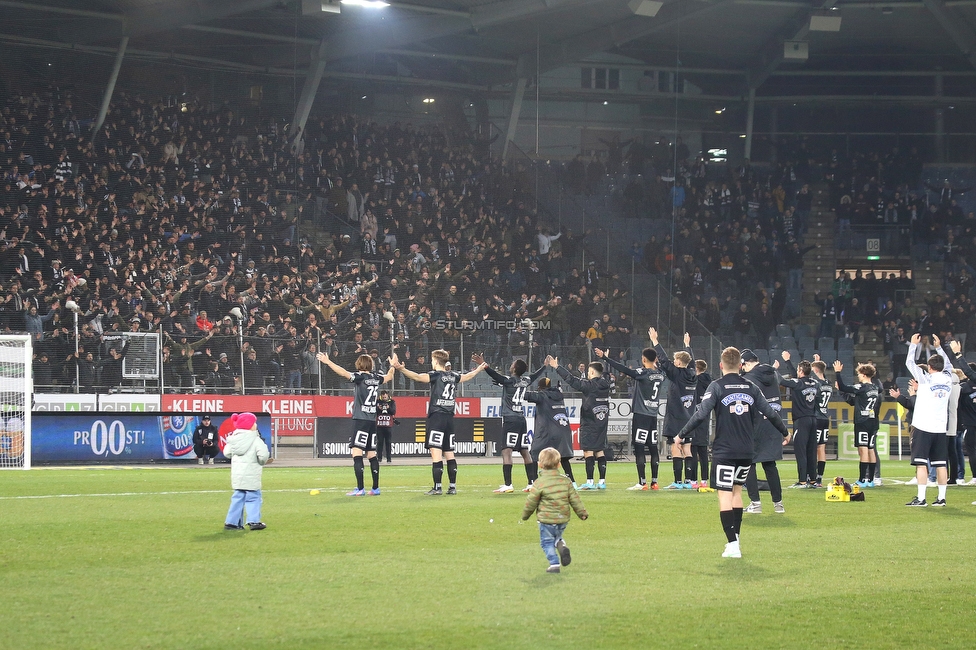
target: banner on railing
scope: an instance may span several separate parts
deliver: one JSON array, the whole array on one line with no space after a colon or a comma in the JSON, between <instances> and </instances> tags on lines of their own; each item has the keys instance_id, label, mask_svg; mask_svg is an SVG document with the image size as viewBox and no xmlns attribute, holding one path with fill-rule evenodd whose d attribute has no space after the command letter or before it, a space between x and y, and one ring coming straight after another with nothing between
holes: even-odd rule
<instances>
[{"instance_id":1,"label":"banner on railing","mask_svg":"<svg viewBox=\"0 0 976 650\"><path fill-rule=\"evenodd\" d=\"M90 412L37 412L32 420L31 450L33 463L74 463L98 464L140 463L184 459L196 461L192 438L194 430L201 420L195 415L142 414L114 411L94 411ZM222 453L228 435L233 429L229 413L211 413L211 423L219 429L218 447ZM258 414L258 428L270 446L272 424L270 414Z\"/></svg>"},{"instance_id":2,"label":"banner on railing","mask_svg":"<svg viewBox=\"0 0 976 650\"><path fill-rule=\"evenodd\" d=\"M454 421L455 453L460 456L483 456L489 454L489 442L501 438L501 419L496 419L465 417L456 417ZM317 458L346 458L350 456L349 440L353 432L353 420L346 418L318 418L315 440L315 454ZM426 436L426 418L400 418L398 413L399 424L393 427L390 450L394 456L426 456L428 452L425 446Z\"/></svg>"},{"instance_id":3,"label":"banner on railing","mask_svg":"<svg viewBox=\"0 0 976 650\"><path fill-rule=\"evenodd\" d=\"M162 395L161 411L179 413L238 412L242 411L263 412L271 414L275 434L279 436L313 436L317 418L351 418L353 406L353 396L265 395L244 396L236 395ZM427 397L396 397L397 418L425 418L428 405ZM455 407L456 418L473 418L482 417L482 398L458 398Z\"/></svg>"},{"instance_id":4,"label":"banner on railing","mask_svg":"<svg viewBox=\"0 0 976 650\"><path fill-rule=\"evenodd\" d=\"M55 412L94 411L98 410L98 395L94 394L61 393L49 394L42 394L34 393L33 398L33 404L32 411L37 412L51 411Z\"/></svg>"}]
</instances>

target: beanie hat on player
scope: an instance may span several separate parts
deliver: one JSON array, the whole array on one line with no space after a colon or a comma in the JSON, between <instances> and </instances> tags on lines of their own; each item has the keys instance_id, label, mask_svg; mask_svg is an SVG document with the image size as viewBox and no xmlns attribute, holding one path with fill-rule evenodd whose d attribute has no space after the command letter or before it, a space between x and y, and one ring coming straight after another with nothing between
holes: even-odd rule
<instances>
[{"instance_id":1,"label":"beanie hat on player","mask_svg":"<svg viewBox=\"0 0 976 650\"><path fill-rule=\"evenodd\" d=\"M760 361L756 353L749 349L746 349L741 352L741 359L744 363Z\"/></svg>"},{"instance_id":2,"label":"beanie hat on player","mask_svg":"<svg viewBox=\"0 0 976 650\"><path fill-rule=\"evenodd\" d=\"M235 429L239 429L248 430L253 428L256 423L256 417L253 413L247 412L237 414L233 414L230 418Z\"/></svg>"}]
</instances>

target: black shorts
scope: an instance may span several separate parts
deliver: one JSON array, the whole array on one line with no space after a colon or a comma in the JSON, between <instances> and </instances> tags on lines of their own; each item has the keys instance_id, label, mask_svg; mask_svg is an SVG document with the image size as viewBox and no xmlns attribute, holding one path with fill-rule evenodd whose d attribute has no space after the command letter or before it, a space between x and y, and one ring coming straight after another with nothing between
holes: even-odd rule
<instances>
[{"instance_id":1,"label":"black shorts","mask_svg":"<svg viewBox=\"0 0 976 650\"><path fill-rule=\"evenodd\" d=\"M503 420L501 445L503 449L511 449L518 452L529 449L530 444L528 438L526 422L524 418L504 418Z\"/></svg>"},{"instance_id":2,"label":"black shorts","mask_svg":"<svg viewBox=\"0 0 976 650\"><path fill-rule=\"evenodd\" d=\"M425 447L428 449L440 449L445 452L453 452L455 448L455 440L453 415L435 412L428 415L426 422L427 432Z\"/></svg>"},{"instance_id":3,"label":"black shorts","mask_svg":"<svg viewBox=\"0 0 976 650\"><path fill-rule=\"evenodd\" d=\"M358 448L365 452L374 451L376 447L376 428L375 421L359 420L353 420L352 429L349 443L351 448Z\"/></svg>"},{"instance_id":4,"label":"black shorts","mask_svg":"<svg viewBox=\"0 0 976 650\"><path fill-rule=\"evenodd\" d=\"M648 448L657 447L659 439L659 434L657 422L657 418L652 416L641 414L634 414L632 420L632 444L637 445L642 445Z\"/></svg>"},{"instance_id":5,"label":"black shorts","mask_svg":"<svg viewBox=\"0 0 976 650\"><path fill-rule=\"evenodd\" d=\"M710 484L713 489L724 491L732 491L734 485L741 486L745 484L748 474L752 465L752 459L722 459L714 458L711 469Z\"/></svg>"},{"instance_id":6,"label":"black shorts","mask_svg":"<svg viewBox=\"0 0 976 650\"><path fill-rule=\"evenodd\" d=\"M911 439L911 464L915 466L924 466L929 463L934 467L943 467L947 466L948 450L948 439L946 433L932 433L920 430L914 429Z\"/></svg>"},{"instance_id":7,"label":"black shorts","mask_svg":"<svg viewBox=\"0 0 976 650\"><path fill-rule=\"evenodd\" d=\"M865 447L872 450L876 449L876 438L878 430L878 424L877 420L861 423L855 423L854 427L855 437L855 447Z\"/></svg>"},{"instance_id":8,"label":"black shorts","mask_svg":"<svg viewBox=\"0 0 976 650\"><path fill-rule=\"evenodd\" d=\"M816 427L817 445L823 445L827 444L830 430L830 421L826 420L816 419Z\"/></svg>"}]
</instances>

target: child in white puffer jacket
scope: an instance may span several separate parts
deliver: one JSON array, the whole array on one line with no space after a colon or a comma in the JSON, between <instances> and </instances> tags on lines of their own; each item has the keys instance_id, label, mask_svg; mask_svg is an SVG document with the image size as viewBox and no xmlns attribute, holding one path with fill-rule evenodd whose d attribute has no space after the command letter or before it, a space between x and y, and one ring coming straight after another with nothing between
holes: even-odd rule
<instances>
[{"instance_id":1,"label":"child in white puffer jacket","mask_svg":"<svg viewBox=\"0 0 976 650\"><path fill-rule=\"evenodd\" d=\"M251 530L262 530L267 527L261 520L262 493L261 495L263 466L271 462L269 448L260 435L255 415L249 411L231 416L235 430L228 438L223 451L224 455L231 459L231 483L234 491L224 526L226 530L243 530L245 510L247 523Z\"/></svg>"}]
</instances>

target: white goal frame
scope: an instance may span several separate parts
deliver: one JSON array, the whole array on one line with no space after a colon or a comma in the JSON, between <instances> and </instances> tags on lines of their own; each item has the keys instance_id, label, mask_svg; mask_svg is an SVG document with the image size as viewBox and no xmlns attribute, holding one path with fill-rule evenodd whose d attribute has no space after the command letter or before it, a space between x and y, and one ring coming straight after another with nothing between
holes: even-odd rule
<instances>
[{"instance_id":1,"label":"white goal frame","mask_svg":"<svg viewBox=\"0 0 976 650\"><path fill-rule=\"evenodd\" d=\"M31 469L32 427L33 387L33 376L32 372L33 354L32 337L28 335L0 335L0 343L7 342L22 342L23 346L20 350L18 362L24 363L25 373L22 389L24 393L23 436L23 462L21 467L0 467L0 469ZM3 404L0 404L0 416L3 412ZM0 377L0 382L4 378Z\"/></svg>"}]
</instances>

